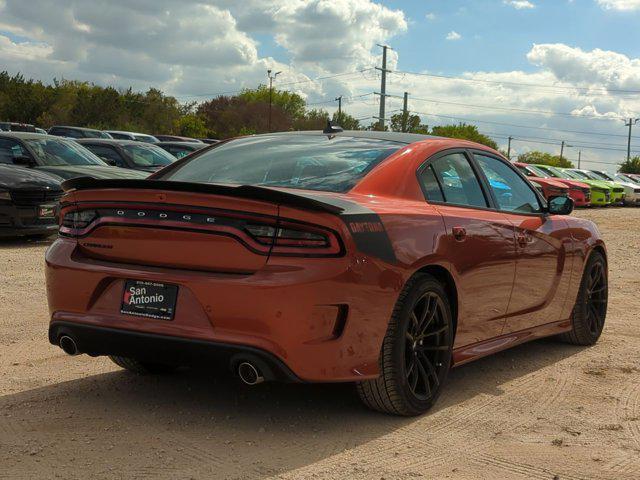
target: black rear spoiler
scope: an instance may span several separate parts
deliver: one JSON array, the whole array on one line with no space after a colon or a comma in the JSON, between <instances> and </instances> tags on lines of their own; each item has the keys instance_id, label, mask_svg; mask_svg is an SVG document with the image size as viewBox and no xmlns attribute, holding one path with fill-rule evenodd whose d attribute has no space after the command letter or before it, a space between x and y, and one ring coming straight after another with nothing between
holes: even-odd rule
<instances>
[{"instance_id":1,"label":"black rear spoiler","mask_svg":"<svg viewBox=\"0 0 640 480\"><path fill-rule=\"evenodd\" d=\"M173 191L210 194L266 201L304 209L338 214L342 213L345 209L341 202L333 202L331 198L324 198L318 195L288 192L266 187L246 185L233 186L212 184L142 179L97 179L89 177L79 177L62 182L62 186L65 192L76 190L117 189L136 189Z\"/></svg>"}]
</instances>

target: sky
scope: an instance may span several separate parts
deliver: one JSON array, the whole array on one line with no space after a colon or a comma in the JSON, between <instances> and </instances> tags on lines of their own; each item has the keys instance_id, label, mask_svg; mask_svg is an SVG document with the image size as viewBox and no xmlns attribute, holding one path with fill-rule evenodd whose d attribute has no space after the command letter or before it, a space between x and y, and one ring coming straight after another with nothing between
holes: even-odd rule
<instances>
[{"instance_id":1,"label":"sky","mask_svg":"<svg viewBox=\"0 0 640 480\"><path fill-rule=\"evenodd\" d=\"M46 82L61 78L89 81L100 85L145 90L154 86L184 101L203 101L218 94L229 94L267 82L267 70L280 71L275 87L301 93L311 108L337 109L336 96L343 95L343 109L369 125L378 113L380 74L373 68L381 63L381 44L389 45L387 116L397 113L404 92L409 92L409 109L430 126L461 122L474 123L506 150L510 135L513 156L536 149L558 154L563 140L565 156L576 163L581 151L581 167L613 170L626 156L627 132L623 118L640 118L640 0L242 0L29 0L0 0L0 68ZM640 154L640 121L632 139L632 153Z\"/></svg>"}]
</instances>

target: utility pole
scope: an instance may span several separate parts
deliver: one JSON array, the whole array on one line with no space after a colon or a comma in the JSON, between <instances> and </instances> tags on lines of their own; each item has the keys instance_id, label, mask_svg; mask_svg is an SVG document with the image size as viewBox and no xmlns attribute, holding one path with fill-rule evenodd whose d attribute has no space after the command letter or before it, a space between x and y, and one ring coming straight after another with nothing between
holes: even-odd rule
<instances>
[{"instance_id":1,"label":"utility pole","mask_svg":"<svg viewBox=\"0 0 640 480\"><path fill-rule=\"evenodd\" d=\"M581 167L581 150L579 150L578 155L578 169L582 168Z\"/></svg>"},{"instance_id":2,"label":"utility pole","mask_svg":"<svg viewBox=\"0 0 640 480\"><path fill-rule=\"evenodd\" d=\"M508 145L507 156L508 160L511 160L511 143L514 137L510 136L508 138Z\"/></svg>"},{"instance_id":3,"label":"utility pole","mask_svg":"<svg viewBox=\"0 0 640 480\"><path fill-rule=\"evenodd\" d=\"M379 121L378 125L380 131L384 131L385 127L385 118L386 110L385 112L386 88L386 74L390 71L387 68L387 50L391 48L386 45L382 45L378 44L383 50L382 67L376 67L374 68L381 71L381 88L379 93L377 93L380 97L380 106L378 119Z\"/></svg>"},{"instance_id":4,"label":"utility pole","mask_svg":"<svg viewBox=\"0 0 640 480\"><path fill-rule=\"evenodd\" d=\"M272 70L268 68L269 88L269 103L268 126L268 131L271 132L272 114L272 109L273 87L273 82L276 78L278 74L282 73L281 71L277 72L272 76L271 74Z\"/></svg>"},{"instance_id":5,"label":"utility pole","mask_svg":"<svg viewBox=\"0 0 640 480\"><path fill-rule=\"evenodd\" d=\"M564 158L563 156L565 147L569 148L574 146L569 144L564 141L561 142L560 163L563 159Z\"/></svg>"},{"instance_id":6,"label":"utility pole","mask_svg":"<svg viewBox=\"0 0 640 480\"><path fill-rule=\"evenodd\" d=\"M404 92L403 104L402 125L402 131L403 133L407 131L408 114L408 92Z\"/></svg>"},{"instance_id":7,"label":"utility pole","mask_svg":"<svg viewBox=\"0 0 640 480\"><path fill-rule=\"evenodd\" d=\"M334 100L338 101L338 119L342 118L341 117L341 108L342 100L343 96L341 95Z\"/></svg>"},{"instance_id":8,"label":"utility pole","mask_svg":"<svg viewBox=\"0 0 640 480\"><path fill-rule=\"evenodd\" d=\"M631 157L631 144L632 130L632 126L636 124L640 121L640 118L632 119L634 118L629 118L628 124L625 120L625 126L629 126L627 153L627 162L629 162Z\"/></svg>"}]
</instances>

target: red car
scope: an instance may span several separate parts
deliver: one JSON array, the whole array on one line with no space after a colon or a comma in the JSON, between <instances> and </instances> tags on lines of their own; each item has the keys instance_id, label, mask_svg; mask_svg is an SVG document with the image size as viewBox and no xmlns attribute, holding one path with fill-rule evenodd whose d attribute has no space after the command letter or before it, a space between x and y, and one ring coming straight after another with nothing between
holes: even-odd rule
<instances>
[{"instance_id":1,"label":"red car","mask_svg":"<svg viewBox=\"0 0 640 480\"><path fill-rule=\"evenodd\" d=\"M553 188L558 188L557 184L568 187L568 194L574 201L575 206L582 207L587 207L591 206L591 194L590 186L581 182L573 180L550 177L547 173L533 165L514 161L514 165L531 181L535 181L540 184L551 182L554 186ZM547 191L551 194L556 195L560 195L560 193L552 193L552 188L549 188L545 191L545 197L548 197Z\"/></svg>"},{"instance_id":2,"label":"red car","mask_svg":"<svg viewBox=\"0 0 640 480\"><path fill-rule=\"evenodd\" d=\"M46 253L46 278L50 313L49 340L69 354L109 355L117 365L138 372L160 372L191 364L228 366L248 385L268 380L303 382L354 382L364 403L374 409L398 415L416 415L426 411L438 397L450 368L539 337L558 335L572 344L589 345L597 341L604 325L607 303L607 258L604 244L593 222L569 216L574 202L567 197L556 197L547 204L512 164L493 149L467 141L389 132L345 132L332 126L323 132L295 132L242 137L208 147L155 173L150 180L98 180L83 178L65 181L59 237Z\"/></svg>"},{"instance_id":3,"label":"red car","mask_svg":"<svg viewBox=\"0 0 640 480\"><path fill-rule=\"evenodd\" d=\"M569 188L560 182L543 178L533 177L529 177L528 179L534 186L538 187L544 198L548 201L553 197L558 196L568 196Z\"/></svg>"}]
</instances>

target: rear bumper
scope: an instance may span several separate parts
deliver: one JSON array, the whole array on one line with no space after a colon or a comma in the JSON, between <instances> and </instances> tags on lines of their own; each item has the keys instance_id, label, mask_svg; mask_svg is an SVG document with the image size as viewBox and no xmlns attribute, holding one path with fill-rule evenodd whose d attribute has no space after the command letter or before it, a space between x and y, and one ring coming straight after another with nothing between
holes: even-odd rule
<instances>
[{"instance_id":1,"label":"rear bumper","mask_svg":"<svg viewBox=\"0 0 640 480\"><path fill-rule=\"evenodd\" d=\"M111 355L130 357L145 361L169 364L188 365L228 365L231 369L242 361L250 361L259 367L265 379L296 383L301 381L284 363L272 354L256 348L205 341L100 327L69 322L51 322L49 329L49 340L51 344L58 345L60 337L64 335L72 336L78 346L79 352L94 356Z\"/></svg>"},{"instance_id":2,"label":"rear bumper","mask_svg":"<svg viewBox=\"0 0 640 480\"><path fill-rule=\"evenodd\" d=\"M59 237L46 253L47 292L52 327L59 325L93 328L94 337L105 336L105 347L91 352L98 355L121 354L118 337L112 331L159 336L185 342L196 341L232 349L256 349L278 359L300 380L313 382L353 381L374 378L379 374L379 352L403 279L394 277L391 271L377 260L369 258L357 262L348 256L337 258L286 258L270 259L266 266L254 274L228 274L103 262L82 256L74 239ZM170 321L121 314L120 309L126 279L155 281L179 286L175 317ZM127 350L132 356L144 350L131 349L127 339ZM202 350L194 349L188 356L196 359ZM208 354L201 358L207 362Z\"/></svg>"}]
</instances>

